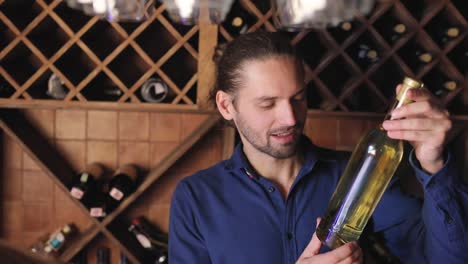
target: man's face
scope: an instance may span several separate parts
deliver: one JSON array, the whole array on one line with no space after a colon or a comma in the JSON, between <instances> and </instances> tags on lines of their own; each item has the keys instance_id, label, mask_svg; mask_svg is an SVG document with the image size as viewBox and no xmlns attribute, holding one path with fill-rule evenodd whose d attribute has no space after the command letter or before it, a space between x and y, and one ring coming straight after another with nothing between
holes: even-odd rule
<instances>
[{"instance_id":1,"label":"man's face","mask_svg":"<svg viewBox=\"0 0 468 264\"><path fill-rule=\"evenodd\" d=\"M299 65L292 57L281 56L260 60L250 61L243 65L241 76L241 84L236 94L232 118L240 134L244 145L249 144L257 150L275 158L282 159L292 157L296 152L299 140L303 130L307 112L306 93L302 71Z\"/></svg>"}]
</instances>

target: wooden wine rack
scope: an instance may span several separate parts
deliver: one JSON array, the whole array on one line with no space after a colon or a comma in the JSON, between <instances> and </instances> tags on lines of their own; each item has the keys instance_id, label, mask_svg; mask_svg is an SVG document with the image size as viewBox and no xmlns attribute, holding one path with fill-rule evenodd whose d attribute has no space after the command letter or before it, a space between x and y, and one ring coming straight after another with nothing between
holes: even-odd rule
<instances>
[{"instance_id":1,"label":"wooden wine rack","mask_svg":"<svg viewBox=\"0 0 468 264\"><path fill-rule=\"evenodd\" d=\"M134 111L212 113L206 106L205 100L212 84L214 66L212 60L216 44L231 41L234 36L221 25L200 24L193 26L183 26L172 23L165 12L165 7L159 4L149 20L139 23L109 23L68 8L61 0L28 0L22 1L0 0L0 76L12 88L0 89L0 128L20 145L21 149L29 155L63 192L67 192L66 187L74 173L54 147L46 143L23 118L20 111L6 108L75 108L89 110L130 110ZM432 74L439 74L457 82L457 89L447 94L443 99L454 119L464 122L468 121L468 83L465 66L457 60L460 54L468 50L468 5L465 0L383 0L378 2L371 14L357 17L353 22L353 31L345 35L337 29L309 30L287 34L303 54L308 67L307 71L309 116L334 115L364 118L379 119L392 99L396 85L405 75L426 81ZM60 257L61 261L69 261L98 235L104 236L129 257L132 263L144 263L137 249L123 242L130 236L124 232L115 234L115 230L125 229L118 220L153 183L204 134L219 121L219 117L212 115L205 121L155 168L149 174L134 194L129 197L111 214L101 222L89 217L92 224L80 234ZM240 0L253 22L248 31L263 30L276 31L272 17L273 13L267 0ZM154 75L166 82L175 95L169 102L156 104L143 102L138 90L145 81ZM362 43L370 44L378 50L381 59L367 68L361 68L352 57L356 46ZM413 43L433 53L435 59L429 64L414 68L407 60L405 53ZM447 23L462 29L460 36L443 46L439 45L433 33L434 24ZM48 78L53 72L62 80L69 91L64 100L51 99L46 94ZM408 32L395 43L390 43L382 30L387 21L399 21L407 26ZM116 89L122 93L118 98L110 99L96 96L94 91L106 88ZM233 142L233 130L226 130L226 142ZM87 209L73 199L76 207L88 216ZM233 147L224 147L223 156L228 157ZM355 123L350 119L347 124Z\"/></svg>"}]
</instances>

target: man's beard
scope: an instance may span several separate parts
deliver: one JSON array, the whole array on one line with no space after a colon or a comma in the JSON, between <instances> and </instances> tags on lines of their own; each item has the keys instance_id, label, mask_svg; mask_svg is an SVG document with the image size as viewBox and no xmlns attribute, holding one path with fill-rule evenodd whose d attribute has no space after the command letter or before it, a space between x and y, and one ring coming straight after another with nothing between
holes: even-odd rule
<instances>
[{"instance_id":1,"label":"man's beard","mask_svg":"<svg viewBox=\"0 0 468 264\"><path fill-rule=\"evenodd\" d=\"M261 135L257 134L251 127L247 125L245 120L239 115L238 116L236 124L238 130L243 136L253 147L261 152L278 159L284 159L289 158L293 156L297 153L298 146L302 132L303 124L299 123L294 126L290 127L285 127L279 128L274 130L274 132L269 131L266 139L266 143L262 145ZM288 131L293 129L294 138L292 141L285 144L279 144L276 146L272 144L270 136L274 133L277 133L281 131Z\"/></svg>"}]
</instances>

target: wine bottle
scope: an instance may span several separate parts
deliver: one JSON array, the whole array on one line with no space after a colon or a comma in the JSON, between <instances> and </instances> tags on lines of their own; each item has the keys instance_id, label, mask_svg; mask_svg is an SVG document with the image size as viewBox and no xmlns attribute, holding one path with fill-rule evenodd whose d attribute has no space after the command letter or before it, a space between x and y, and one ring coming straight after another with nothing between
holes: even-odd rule
<instances>
[{"instance_id":1,"label":"wine bottle","mask_svg":"<svg viewBox=\"0 0 468 264\"><path fill-rule=\"evenodd\" d=\"M105 217L111 212L115 209L118 204L114 199L109 196L107 192L98 192L94 197L94 198L90 203L90 216L100 219L104 218Z\"/></svg>"},{"instance_id":2,"label":"wine bottle","mask_svg":"<svg viewBox=\"0 0 468 264\"><path fill-rule=\"evenodd\" d=\"M378 61L379 60L379 56L377 51L369 46L369 45L364 44L360 44L357 51L356 55L354 57L356 62L361 68L365 69L369 67L372 64Z\"/></svg>"},{"instance_id":3,"label":"wine bottle","mask_svg":"<svg viewBox=\"0 0 468 264\"><path fill-rule=\"evenodd\" d=\"M144 101L149 102L155 103L166 102L170 102L175 96L174 92L169 88L165 82L158 78L150 78L144 82L140 90L140 94Z\"/></svg>"},{"instance_id":4,"label":"wine bottle","mask_svg":"<svg viewBox=\"0 0 468 264\"><path fill-rule=\"evenodd\" d=\"M451 41L456 38L460 35L460 29L457 27L453 26L442 30L441 29L438 37L440 43L442 44L446 44L447 42Z\"/></svg>"},{"instance_id":5,"label":"wine bottle","mask_svg":"<svg viewBox=\"0 0 468 264\"><path fill-rule=\"evenodd\" d=\"M44 250L47 253L52 255L56 255L60 252L64 245L71 237L75 232L76 231L74 225L70 224L66 224L64 227L58 230L53 233L52 234L46 243Z\"/></svg>"},{"instance_id":6,"label":"wine bottle","mask_svg":"<svg viewBox=\"0 0 468 264\"><path fill-rule=\"evenodd\" d=\"M153 263L163 264L168 262L167 247L167 237L161 237L161 234L157 234L151 230L150 226L141 217L133 220L131 224L128 229L135 237L141 246L150 254L151 258L156 261Z\"/></svg>"},{"instance_id":7,"label":"wine bottle","mask_svg":"<svg viewBox=\"0 0 468 264\"><path fill-rule=\"evenodd\" d=\"M316 232L317 236L324 244L330 248L336 248L348 242L358 240L369 219L398 166L403 156L403 141L389 138L386 132L381 125L370 131L363 137L354 150L348 163L339 181L336 189L329 203L323 218L318 227ZM385 120L392 120L391 112L396 109L411 102L406 95L408 90L413 89L418 89L422 87L422 83L406 77L394 103L392 108L385 118Z\"/></svg>"},{"instance_id":8,"label":"wine bottle","mask_svg":"<svg viewBox=\"0 0 468 264\"><path fill-rule=\"evenodd\" d=\"M88 207L91 202L94 198L99 190L98 186L99 184L99 179L101 179L104 171L104 168L98 163L92 163L87 165L86 169L77 175L70 189L70 195L76 199L81 200L84 205Z\"/></svg>"},{"instance_id":9,"label":"wine bottle","mask_svg":"<svg viewBox=\"0 0 468 264\"><path fill-rule=\"evenodd\" d=\"M159 231L152 225L150 223L147 219L142 216L139 217L135 218L132 221L132 225L134 225L140 232L144 234L149 238L150 238L153 244L160 246L167 247L168 243L168 236Z\"/></svg>"},{"instance_id":10,"label":"wine bottle","mask_svg":"<svg viewBox=\"0 0 468 264\"><path fill-rule=\"evenodd\" d=\"M388 31L384 34L387 34L389 39L391 43L395 43L396 42L407 32L407 28L405 24L401 23L397 23L392 25L391 26L391 27L386 30Z\"/></svg>"},{"instance_id":11,"label":"wine bottle","mask_svg":"<svg viewBox=\"0 0 468 264\"><path fill-rule=\"evenodd\" d=\"M338 43L342 43L344 40L350 36L355 26L354 25L351 21L342 21L335 27L330 27L328 30L329 32L334 38Z\"/></svg>"},{"instance_id":12,"label":"wine bottle","mask_svg":"<svg viewBox=\"0 0 468 264\"><path fill-rule=\"evenodd\" d=\"M234 37L238 36L238 35L247 33L249 28L255 23L255 18L250 14L246 10L239 1L235 1L232 6L231 9L227 15L225 21L221 24L231 36Z\"/></svg>"},{"instance_id":13,"label":"wine bottle","mask_svg":"<svg viewBox=\"0 0 468 264\"><path fill-rule=\"evenodd\" d=\"M99 247L96 252L97 256L97 264L110 264L110 249L106 247Z\"/></svg>"},{"instance_id":14,"label":"wine bottle","mask_svg":"<svg viewBox=\"0 0 468 264\"><path fill-rule=\"evenodd\" d=\"M121 251L120 258L120 264L130 264L130 262L126 255L122 252Z\"/></svg>"},{"instance_id":15,"label":"wine bottle","mask_svg":"<svg viewBox=\"0 0 468 264\"><path fill-rule=\"evenodd\" d=\"M68 89L63 85L65 85L63 81L54 73L49 77L48 84L48 88L46 93L49 97L60 100L64 99L68 93Z\"/></svg>"},{"instance_id":16,"label":"wine bottle","mask_svg":"<svg viewBox=\"0 0 468 264\"><path fill-rule=\"evenodd\" d=\"M441 74L430 74L425 78L425 82L431 84L428 88L432 93L438 97L443 97L447 95L449 93L457 89L457 82L446 78Z\"/></svg>"},{"instance_id":17,"label":"wine bottle","mask_svg":"<svg viewBox=\"0 0 468 264\"><path fill-rule=\"evenodd\" d=\"M112 178L109 183L109 193L108 191L109 196L113 198L114 201L121 202L125 198L132 193L135 188L138 174L137 168L132 165L128 164L122 166L117 170Z\"/></svg>"}]
</instances>

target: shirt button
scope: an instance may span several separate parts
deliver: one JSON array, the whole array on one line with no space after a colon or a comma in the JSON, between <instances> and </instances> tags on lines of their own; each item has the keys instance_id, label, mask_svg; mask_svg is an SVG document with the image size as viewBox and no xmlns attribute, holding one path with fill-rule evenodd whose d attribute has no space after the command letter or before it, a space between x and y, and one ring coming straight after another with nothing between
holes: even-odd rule
<instances>
[{"instance_id":1,"label":"shirt button","mask_svg":"<svg viewBox=\"0 0 468 264\"><path fill-rule=\"evenodd\" d=\"M268 192L272 193L273 191L274 193L275 189L273 186L271 186L268 188Z\"/></svg>"},{"instance_id":2,"label":"shirt button","mask_svg":"<svg viewBox=\"0 0 468 264\"><path fill-rule=\"evenodd\" d=\"M287 235L287 239L290 240L293 238L293 234L290 232L288 232Z\"/></svg>"}]
</instances>

